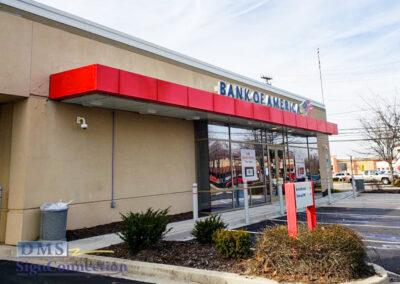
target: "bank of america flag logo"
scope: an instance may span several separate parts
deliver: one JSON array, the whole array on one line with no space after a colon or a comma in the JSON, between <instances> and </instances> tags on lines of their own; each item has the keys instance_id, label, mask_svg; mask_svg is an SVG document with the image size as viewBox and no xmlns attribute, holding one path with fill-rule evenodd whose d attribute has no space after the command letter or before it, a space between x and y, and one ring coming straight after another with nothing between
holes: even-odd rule
<instances>
[{"instance_id":1,"label":"bank of america flag logo","mask_svg":"<svg viewBox=\"0 0 400 284\"><path fill-rule=\"evenodd\" d=\"M301 113L307 116L309 116L313 113L314 109L314 108L311 104L310 100L305 100L299 104L300 110Z\"/></svg>"}]
</instances>

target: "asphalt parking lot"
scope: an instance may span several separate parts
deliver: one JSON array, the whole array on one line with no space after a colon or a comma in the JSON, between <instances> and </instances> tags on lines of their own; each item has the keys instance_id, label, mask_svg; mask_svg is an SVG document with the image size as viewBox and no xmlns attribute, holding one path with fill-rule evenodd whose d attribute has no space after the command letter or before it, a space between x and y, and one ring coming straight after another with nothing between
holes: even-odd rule
<instances>
[{"instance_id":1,"label":"asphalt parking lot","mask_svg":"<svg viewBox=\"0 0 400 284\"><path fill-rule=\"evenodd\" d=\"M363 238L368 252L369 261L377 264L392 272L391 276L393 280L400 282L400 194L371 194L363 194L355 199L351 198L336 203L331 206L317 208L317 220L318 224L341 224L352 228L358 232ZM266 227L286 224L286 215L278 218L268 220L247 226L247 231L251 232L253 240ZM299 212L298 217L299 222L306 222L306 217L305 213Z\"/></svg>"},{"instance_id":2,"label":"asphalt parking lot","mask_svg":"<svg viewBox=\"0 0 400 284\"><path fill-rule=\"evenodd\" d=\"M70 283L107 284L146 284L146 282L142 282L131 280L104 276L86 273L79 273L71 271L54 269L50 272L42 272L47 270L43 265L32 264L35 269L31 271L37 271L37 274L31 275L25 272L19 272L16 262L5 260L0 260L0 283L29 284L47 283L48 284L66 284Z\"/></svg>"}]
</instances>

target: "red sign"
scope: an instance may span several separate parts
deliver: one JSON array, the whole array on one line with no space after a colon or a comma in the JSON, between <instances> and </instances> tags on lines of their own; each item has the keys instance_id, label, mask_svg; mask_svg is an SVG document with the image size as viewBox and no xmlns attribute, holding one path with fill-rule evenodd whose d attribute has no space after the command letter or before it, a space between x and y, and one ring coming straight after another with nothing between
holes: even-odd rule
<instances>
[{"instance_id":1,"label":"red sign","mask_svg":"<svg viewBox=\"0 0 400 284\"><path fill-rule=\"evenodd\" d=\"M297 209L306 208L308 230L312 231L311 230L317 227L316 212L315 203L314 186L314 182L304 182L300 183L288 183L284 184L285 196L286 201L287 221L287 225L289 236L296 237L298 234ZM311 187L311 192L308 191ZM304 204L304 207L301 205Z\"/></svg>"}]
</instances>

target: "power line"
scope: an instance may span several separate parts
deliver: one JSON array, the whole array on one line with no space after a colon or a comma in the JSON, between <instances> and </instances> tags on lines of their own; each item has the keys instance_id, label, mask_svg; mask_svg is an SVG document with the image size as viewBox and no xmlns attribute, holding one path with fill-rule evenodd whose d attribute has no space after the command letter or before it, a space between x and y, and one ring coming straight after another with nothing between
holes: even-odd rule
<instances>
[{"instance_id":1,"label":"power line","mask_svg":"<svg viewBox=\"0 0 400 284\"><path fill-rule=\"evenodd\" d=\"M400 137L382 137L384 138L374 139L369 138L359 139L351 139L335 140L329 140L329 142L356 142L369 141L378 140L395 139L400 139Z\"/></svg>"},{"instance_id":2,"label":"power line","mask_svg":"<svg viewBox=\"0 0 400 284\"><path fill-rule=\"evenodd\" d=\"M326 115L331 116L346 114L360 112L365 112L369 110L352 110L354 111L349 111L337 113L329 114L329 113Z\"/></svg>"}]
</instances>

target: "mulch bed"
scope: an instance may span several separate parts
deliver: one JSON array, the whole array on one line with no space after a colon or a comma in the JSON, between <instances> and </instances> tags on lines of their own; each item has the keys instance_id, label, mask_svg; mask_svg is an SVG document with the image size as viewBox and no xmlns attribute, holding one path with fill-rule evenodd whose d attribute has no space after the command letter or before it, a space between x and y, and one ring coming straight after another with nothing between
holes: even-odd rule
<instances>
[{"instance_id":1,"label":"mulch bed","mask_svg":"<svg viewBox=\"0 0 400 284\"><path fill-rule=\"evenodd\" d=\"M67 241L71 241L79 239L87 238L105 234L114 233L119 232L121 227L122 222L120 221L111 223L92 227L73 230L67 230L66 237ZM188 220L193 218L193 212L184 212L186 213L181 213L173 215L169 215L170 219L169 223Z\"/></svg>"},{"instance_id":2,"label":"mulch bed","mask_svg":"<svg viewBox=\"0 0 400 284\"><path fill-rule=\"evenodd\" d=\"M119 258L131 260L187 267L201 269L235 273L242 275L252 275L249 268L252 260L252 255L247 259L240 261L226 258L222 256L209 244L200 244L194 241L159 241L153 248L141 251L135 255L130 254L127 246L123 243L107 247L101 249L114 251L114 254L106 253L97 253L94 255ZM332 278L328 280L324 278L317 278L309 279L306 275L300 278L296 275L286 275L282 276L272 272L261 275L253 275L256 276L265 277L269 279L273 279L278 281L295 282L301 281L305 283L339 283L350 280L343 278ZM373 269L363 277L368 277L374 274Z\"/></svg>"},{"instance_id":3,"label":"mulch bed","mask_svg":"<svg viewBox=\"0 0 400 284\"><path fill-rule=\"evenodd\" d=\"M182 266L194 268L230 272L242 274L246 272L246 262L250 260L244 260L240 262L230 259L225 258L218 253L211 245L205 244L204 245L193 241L160 241L151 249L143 250L135 255L131 255L124 243L113 245L102 249L107 250L113 250L114 254L96 254L99 255L147 262Z\"/></svg>"}]
</instances>

